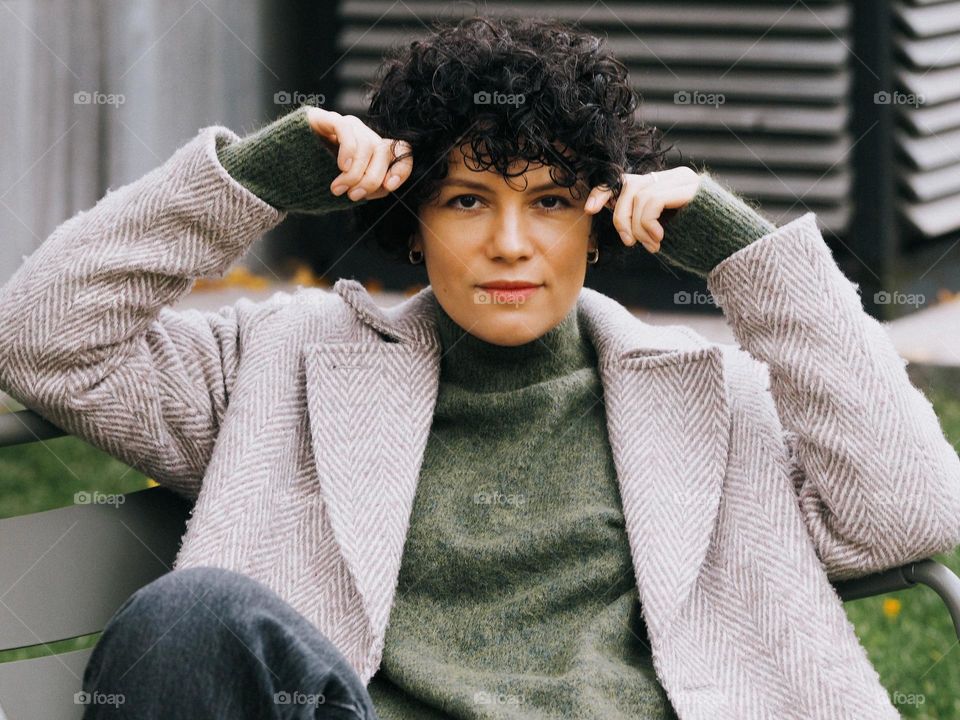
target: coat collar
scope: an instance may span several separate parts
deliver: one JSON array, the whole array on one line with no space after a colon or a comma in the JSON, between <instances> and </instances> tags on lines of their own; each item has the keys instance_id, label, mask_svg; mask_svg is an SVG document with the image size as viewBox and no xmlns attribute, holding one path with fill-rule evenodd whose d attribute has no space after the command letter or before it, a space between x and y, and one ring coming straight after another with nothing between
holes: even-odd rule
<instances>
[{"instance_id":1,"label":"coat collar","mask_svg":"<svg viewBox=\"0 0 960 720\"><path fill-rule=\"evenodd\" d=\"M606 420L638 589L655 656L667 651L671 626L685 615L684 607L695 599L694 586L706 557L719 512L731 428L721 348L681 326L651 326L634 317L623 305L600 293L584 287L578 298L579 311L598 356L598 372L603 384ZM435 324L435 298L429 286L392 308L380 308L357 280L338 280L333 289L367 325L387 337L388 342L329 341L307 348L307 389L313 447L328 517L345 563L353 577L370 626L372 649L364 680L371 678L379 662L422 461L438 391L440 346ZM358 439L376 437L373 444Z\"/></svg>"}]
</instances>

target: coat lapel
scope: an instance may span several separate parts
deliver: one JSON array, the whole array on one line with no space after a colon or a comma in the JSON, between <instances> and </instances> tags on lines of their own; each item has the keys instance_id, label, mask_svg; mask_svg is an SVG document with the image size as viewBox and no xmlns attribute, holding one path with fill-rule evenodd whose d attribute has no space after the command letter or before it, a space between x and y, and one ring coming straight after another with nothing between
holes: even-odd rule
<instances>
[{"instance_id":1,"label":"coat lapel","mask_svg":"<svg viewBox=\"0 0 960 720\"><path fill-rule=\"evenodd\" d=\"M307 392L311 434L321 491L333 533L362 600L373 633L384 632L397 576L422 456L425 449L438 385L438 355L428 348L376 341L320 344L306 349Z\"/></svg>"},{"instance_id":2,"label":"coat lapel","mask_svg":"<svg viewBox=\"0 0 960 720\"><path fill-rule=\"evenodd\" d=\"M609 436L621 494L627 532L645 618L655 645L667 630L691 592L706 555L718 513L727 458L730 424L724 381L721 348L677 328L647 325L611 298L584 287L578 300L578 311L597 353ZM435 327L435 299L429 286L394 308L381 309L357 280L339 280L333 288L367 325L387 339L338 342L334 338L306 349L305 361L311 433L323 497L334 533L367 613L373 637L382 640L392 603L423 454L428 438L438 390L440 349Z\"/></svg>"},{"instance_id":3,"label":"coat lapel","mask_svg":"<svg viewBox=\"0 0 960 720\"><path fill-rule=\"evenodd\" d=\"M620 490L626 528L642 607L653 644L663 637L691 593L705 558L718 516L729 448L730 418L723 367L723 349L678 326L661 327L643 323L613 299L585 287L578 301L587 332L597 349L609 438Z\"/></svg>"},{"instance_id":4,"label":"coat lapel","mask_svg":"<svg viewBox=\"0 0 960 720\"><path fill-rule=\"evenodd\" d=\"M605 370L603 379L608 429L639 592L651 637L664 635L689 596L704 561L717 518L728 450L729 423L722 372L722 352L717 346L668 352L628 354Z\"/></svg>"}]
</instances>

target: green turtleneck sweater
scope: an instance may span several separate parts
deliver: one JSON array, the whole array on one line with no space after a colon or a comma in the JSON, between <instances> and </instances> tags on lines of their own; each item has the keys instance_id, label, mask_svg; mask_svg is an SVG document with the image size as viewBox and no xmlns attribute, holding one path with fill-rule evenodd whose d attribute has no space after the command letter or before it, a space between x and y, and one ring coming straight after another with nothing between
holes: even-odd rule
<instances>
[{"instance_id":1,"label":"green turtleneck sweater","mask_svg":"<svg viewBox=\"0 0 960 720\"><path fill-rule=\"evenodd\" d=\"M434 304L442 353L437 403L420 473L380 667L367 687L381 720L469 718L676 718L656 675L636 586L606 422L596 354L580 324L576 306L551 331L524 345L512 347L492 345L466 332ZM335 158L310 130L302 107L238 142L218 147L217 153L228 172L263 199L286 211L320 213L351 206L352 200L330 194L329 186L338 171ZM667 223L660 253L669 263L703 276L725 257L773 230L773 226L706 174L694 198Z\"/></svg>"},{"instance_id":2,"label":"green turtleneck sweater","mask_svg":"<svg viewBox=\"0 0 960 720\"><path fill-rule=\"evenodd\" d=\"M380 669L367 686L381 720L463 718L604 718L608 720L675 717L655 673L638 595L606 425L603 395L595 351L581 328L575 305L559 325L532 342L512 348L491 344L465 332L436 304L442 354L438 398L420 475Z\"/></svg>"}]
</instances>

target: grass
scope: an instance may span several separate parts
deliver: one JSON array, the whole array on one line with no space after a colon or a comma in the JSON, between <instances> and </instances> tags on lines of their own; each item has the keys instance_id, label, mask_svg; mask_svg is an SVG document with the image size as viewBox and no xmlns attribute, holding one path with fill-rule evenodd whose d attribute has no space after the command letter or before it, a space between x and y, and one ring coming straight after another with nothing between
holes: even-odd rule
<instances>
[{"instance_id":1,"label":"grass","mask_svg":"<svg viewBox=\"0 0 960 720\"><path fill-rule=\"evenodd\" d=\"M105 493L124 493L146 488L149 480L139 472L75 437L64 437L56 439L0 449L0 518L71 505L76 492L96 490Z\"/></svg>"},{"instance_id":2,"label":"grass","mask_svg":"<svg viewBox=\"0 0 960 720\"><path fill-rule=\"evenodd\" d=\"M845 609L884 686L903 717L930 719L960 717L960 698L954 692L960 685L960 651L957 638L947 610L937 595L925 587L917 588L847 603ZM147 487L149 478L76 438L62 438L53 441L0 449L0 518L69 505L76 491L127 492ZM947 436L956 445L960 444L960 398L948 382L929 382L921 386L932 403ZM0 653L0 662L89 647L100 637L99 633L43 646L38 646ZM960 553L959 549L937 558L960 574Z\"/></svg>"}]
</instances>

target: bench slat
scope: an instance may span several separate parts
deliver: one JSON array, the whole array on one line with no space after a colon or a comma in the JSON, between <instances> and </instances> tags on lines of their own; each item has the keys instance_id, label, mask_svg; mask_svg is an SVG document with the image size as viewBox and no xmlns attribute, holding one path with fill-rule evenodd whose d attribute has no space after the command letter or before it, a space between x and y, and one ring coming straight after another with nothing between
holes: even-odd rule
<instances>
[{"instance_id":1,"label":"bench slat","mask_svg":"<svg viewBox=\"0 0 960 720\"><path fill-rule=\"evenodd\" d=\"M90 648L57 655L0 664L0 720L5 716L11 720L23 718L42 718L46 720L78 720L82 717L85 705L75 703L74 694L80 691L85 667L94 648Z\"/></svg>"},{"instance_id":2,"label":"bench slat","mask_svg":"<svg viewBox=\"0 0 960 720\"><path fill-rule=\"evenodd\" d=\"M191 502L167 488L159 486L119 496L125 501L118 504L82 504L0 520L0 650L46 643L100 631L115 611L133 592L171 569L185 528Z\"/></svg>"}]
</instances>

